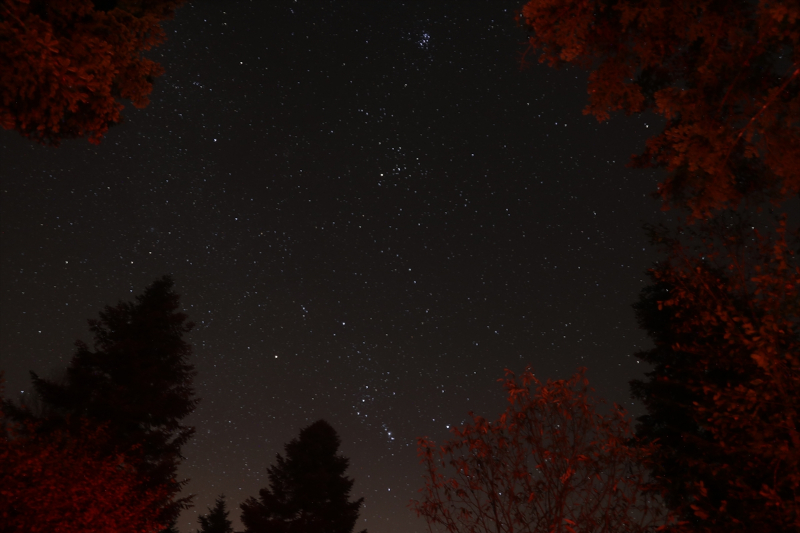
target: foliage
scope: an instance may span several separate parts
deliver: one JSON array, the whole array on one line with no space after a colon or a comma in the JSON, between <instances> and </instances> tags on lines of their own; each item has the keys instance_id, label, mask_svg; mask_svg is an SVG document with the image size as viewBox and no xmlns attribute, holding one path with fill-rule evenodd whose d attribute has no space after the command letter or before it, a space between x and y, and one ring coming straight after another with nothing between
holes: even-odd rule
<instances>
[{"instance_id":1,"label":"foliage","mask_svg":"<svg viewBox=\"0 0 800 533\"><path fill-rule=\"evenodd\" d=\"M0 7L0 123L4 128L16 130L26 137L44 144L58 145L62 139L88 136L90 142L98 144L110 126L122 121L120 99L129 99L135 107L142 108L148 104L154 78L163 73L163 67L142 55L165 40L165 35L159 22L171 17L183 0L117 0L106 1L76 0L5 0Z\"/></svg>"},{"instance_id":2,"label":"foliage","mask_svg":"<svg viewBox=\"0 0 800 533\"><path fill-rule=\"evenodd\" d=\"M233 533L232 524L228 518L229 512L226 508L226 506L223 494L216 499L214 508L209 508L207 514L199 516L198 520L202 528L197 533Z\"/></svg>"},{"instance_id":3,"label":"foliage","mask_svg":"<svg viewBox=\"0 0 800 533\"><path fill-rule=\"evenodd\" d=\"M344 475L349 463L347 458L337 453L341 442L335 430L324 420L320 420L301 431L298 439L294 439L285 446L286 458L277 453L277 464L268 468L270 487L259 490L259 499L249 498L241 506L242 512L241 519L245 526L245 533L352 533L364 498L349 503L349 496L354 481Z\"/></svg>"},{"instance_id":4,"label":"foliage","mask_svg":"<svg viewBox=\"0 0 800 533\"><path fill-rule=\"evenodd\" d=\"M411 502L415 512L427 520L431 530L440 528L450 533L479 533L545 532L549 533L638 532L652 531L663 522L658 500L645 495L647 473L646 461L654 446L637 447L633 442L626 412L617 405L607 414L601 414L582 368L568 380L540 382L527 368L518 380L509 370L503 384L508 394L508 407L496 421L490 422L471 413L474 423L451 430L455 438L438 447L426 437L418 439L418 453L426 471L422 500Z\"/></svg>"},{"instance_id":5,"label":"foliage","mask_svg":"<svg viewBox=\"0 0 800 533\"><path fill-rule=\"evenodd\" d=\"M107 436L105 431L84 420L78 424L82 431L79 437L61 431L39 432L35 422L28 422L23 426L5 421L6 430L0 436L0 532L49 533L55 531L63 533L153 533L163 525L157 519L158 504L166 495L166 487L157 487L143 491L139 487L140 481L133 457L120 454L106 454L103 449Z\"/></svg>"},{"instance_id":6,"label":"foliage","mask_svg":"<svg viewBox=\"0 0 800 533\"><path fill-rule=\"evenodd\" d=\"M98 319L88 321L95 338L94 351L79 341L63 383L40 378L33 372L33 388L45 411L39 416L25 407L6 402L3 407L12 418L20 420L40 419L39 431L63 429L79 436L83 428L71 422L87 419L96 426L106 426L108 435L106 453L110 455L120 452L138 456L137 469L141 475L143 491L164 485L168 488L161 505L164 514L160 519L166 524L188 505L190 498L174 499L185 482L176 481L181 448L194 433L194 428L182 425L181 420L192 412L197 403L192 386L194 368L185 361L191 354L191 346L182 338L193 326L179 310L179 296L172 291L173 283L169 276L152 283L134 302L121 302L113 307L107 306Z\"/></svg>"},{"instance_id":7,"label":"foliage","mask_svg":"<svg viewBox=\"0 0 800 533\"><path fill-rule=\"evenodd\" d=\"M669 251L669 257L649 272L655 284L646 290L637 308L640 323L655 341L656 348L638 355L655 366L647 381L633 382L633 393L646 404L649 413L640 419L637 432L644 440L660 442L653 458L657 483L668 495L669 505L679 512L687 531L733 531L766 532L797 531L800 526L800 436L797 425L800 402L800 264L781 219L769 238L745 222L715 221L683 234L683 239L655 233Z\"/></svg>"},{"instance_id":8,"label":"foliage","mask_svg":"<svg viewBox=\"0 0 800 533\"><path fill-rule=\"evenodd\" d=\"M160 533L180 533L180 532L177 526L177 518L173 518L170 522L167 527L161 530Z\"/></svg>"},{"instance_id":9,"label":"foliage","mask_svg":"<svg viewBox=\"0 0 800 533\"><path fill-rule=\"evenodd\" d=\"M570 64L592 69L588 85L589 103L584 112L604 121L616 109L635 114L650 109L667 120L663 132L647 140L645 152L632 160L636 166L664 166L671 172L658 191L666 205L689 207L693 218L703 218L716 209L735 207L747 196L762 193L776 201L800 193L800 58L797 46L800 39L800 4L795 0L529 0L517 17L531 32L528 51L540 51L539 61L554 66Z\"/></svg>"}]
</instances>

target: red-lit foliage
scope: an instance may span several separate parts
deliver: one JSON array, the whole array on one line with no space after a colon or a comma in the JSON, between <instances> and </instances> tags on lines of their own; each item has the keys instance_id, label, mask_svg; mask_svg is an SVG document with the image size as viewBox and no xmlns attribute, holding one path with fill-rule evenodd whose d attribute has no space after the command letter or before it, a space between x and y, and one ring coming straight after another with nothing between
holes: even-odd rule
<instances>
[{"instance_id":1,"label":"red-lit foliage","mask_svg":"<svg viewBox=\"0 0 800 533\"><path fill-rule=\"evenodd\" d=\"M787 532L800 530L800 314L800 262L788 239L784 220L780 220L769 238L747 225L715 222L692 232L700 244L694 250L676 239L664 241L671 248L669 257L650 272L654 280L666 289L654 314L662 314L669 354L651 358L656 367L647 383L637 383L634 388L647 405L651 418L645 417L638 433L662 440L652 459L656 465L667 465L667 470L655 471L664 490L675 492L671 499L688 532ZM682 431L682 439L669 443L670 421L687 417L695 429Z\"/></svg>"},{"instance_id":2,"label":"red-lit foliage","mask_svg":"<svg viewBox=\"0 0 800 533\"><path fill-rule=\"evenodd\" d=\"M659 501L644 494L647 475L646 462L653 445L638 447L633 440L625 411L616 405L606 414L601 414L582 369L568 380L540 382L528 369L518 379L509 371L503 384L508 394L508 407L498 420L491 422L471 414L474 423L451 430L455 438L439 446L425 437L418 439L418 455L427 472L421 500L410 502L415 512L426 519L431 530L442 529L450 533L494 533L539 532L555 533L632 532L654 531L664 520Z\"/></svg>"},{"instance_id":3,"label":"red-lit foliage","mask_svg":"<svg viewBox=\"0 0 800 533\"><path fill-rule=\"evenodd\" d=\"M22 432L19 425L6 428L6 433L0 435L0 530L4 533L152 533L160 530L163 525L157 522L158 504L167 493L166 489L153 489L143 493L138 487L140 481L128 457L120 455L107 456L98 451L106 437L104 432L85 423L82 438L76 439L64 432L38 433L36 424L27 424Z\"/></svg>"},{"instance_id":4,"label":"red-lit foliage","mask_svg":"<svg viewBox=\"0 0 800 533\"><path fill-rule=\"evenodd\" d=\"M658 191L666 206L689 207L692 218L703 218L718 209L737 206L747 195L763 194L775 201L800 193L800 58L797 46L800 39L800 4L795 0L530 0L524 5L518 18L531 32L528 51L539 51L539 61L554 66L572 63L592 70L588 83L589 103L584 112L602 121L614 110L636 113L651 110L668 120L663 132L647 140L645 152L631 161L636 166L663 166L671 172Z\"/></svg>"},{"instance_id":5,"label":"red-lit foliage","mask_svg":"<svg viewBox=\"0 0 800 533\"><path fill-rule=\"evenodd\" d=\"M161 521L165 523L177 518L181 510L189 507L193 496L178 497L187 480L177 480L177 472L182 459L181 450L195 432L195 428L182 423L198 404L192 383L195 375L194 367L188 361L193 350L184 336L193 326L181 311L180 296L173 291L174 283L168 275L148 286L133 302L120 302L101 311L98 319L89 321L94 338L93 348L80 341L76 342L76 351L61 381L41 378L32 372L32 395L40 410L8 401L0 403L10 421L37 423L38 433L61 429L79 439L85 429L80 424L86 422L105 429L105 440L96 447L99 453L111 456L122 453L127 456L135 452L140 490L167 487L160 503Z\"/></svg>"},{"instance_id":6,"label":"red-lit foliage","mask_svg":"<svg viewBox=\"0 0 800 533\"><path fill-rule=\"evenodd\" d=\"M163 68L142 54L162 42L166 38L159 22L172 16L175 9L184 0L113 0L102 2L87 0L4 0L0 6L0 124L40 143L58 145L61 139L88 137L90 142L98 144L110 126L122 121L120 99L129 99L135 107L142 108L148 104L153 79L163 73Z\"/></svg>"}]
</instances>

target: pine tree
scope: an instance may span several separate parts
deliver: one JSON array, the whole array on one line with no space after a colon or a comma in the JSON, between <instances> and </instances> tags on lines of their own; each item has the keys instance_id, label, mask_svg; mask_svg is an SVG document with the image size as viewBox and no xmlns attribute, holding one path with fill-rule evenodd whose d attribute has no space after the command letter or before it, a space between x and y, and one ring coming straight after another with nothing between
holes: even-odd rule
<instances>
[{"instance_id":1,"label":"pine tree","mask_svg":"<svg viewBox=\"0 0 800 533\"><path fill-rule=\"evenodd\" d=\"M199 516L198 520L202 528L197 533L233 533L232 524L228 518L229 512L226 508L224 493L218 497L213 508L209 507L207 514Z\"/></svg>"},{"instance_id":2,"label":"pine tree","mask_svg":"<svg viewBox=\"0 0 800 533\"><path fill-rule=\"evenodd\" d=\"M181 420L192 412L197 403L192 386L194 367L187 362L192 347L182 338L193 326L179 310L179 296L172 291L173 281L166 276L151 284L134 302L122 302L101 312L99 320L89 320L90 328L94 335L94 350L80 341L62 382L41 378L32 372L33 388L44 412L39 414L9 402L4 405L7 415L19 421L38 419L40 431L67 430L77 434L80 430L74 421L85 420L106 428L108 439L104 450L107 455L118 453L138 456L137 466L144 491L164 486L167 494L158 504L160 521L167 524L189 505L191 497L175 499L185 481L176 481L181 448L195 432L193 427L181 425Z\"/></svg>"},{"instance_id":3,"label":"pine tree","mask_svg":"<svg viewBox=\"0 0 800 533\"><path fill-rule=\"evenodd\" d=\"M350 460L337 453L341 442L335 430L323 419L300 431L299 439L293 440L285 446L286 457L277 454L277 464L268 469L270 486L259 491L259 499L251 497L241 505L245 533L352 533L364 498L349 503L350 492L354 481L344 475Z\"/></svg>"},{"instance_id":4,"label":"pine tree","mask_svg":"<svg viewBox=\"0 0 800 533\"><path fill-rule=\"evenodd\" d=\"M669 299L674 287L662 281L655 281L652 271L649 276L654 283L642 290L639 300L634 306L639 327L648 333L655 346L647 351L637 352L636 357L654 366L653 370L647 374L648 380L632 380L631 385L632 396L643 402L648 412L637 419L637 435L645 441L659 443L658 460L652 463L653 474L658 479L669 506L674 509L683 506L687 500L685 485L689 480L696 481L698 473L687 466L686 459L702 456L699 443L708 439L687 407L700 400L700 395L690 388L688 382L694 378L697 371L691 354L672 348L685 339L674 330L677 320L676 309L658 304ZM705 485L710 487L710 479L704 479Z\"/></svg>"}]
</instances>

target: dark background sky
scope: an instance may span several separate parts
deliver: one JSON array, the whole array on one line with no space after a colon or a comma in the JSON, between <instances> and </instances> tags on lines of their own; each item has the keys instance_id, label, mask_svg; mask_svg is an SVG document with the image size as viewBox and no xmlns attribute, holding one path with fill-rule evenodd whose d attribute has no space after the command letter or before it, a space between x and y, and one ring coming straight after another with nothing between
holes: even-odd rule
<instances>
[{"instance_id":1,"label":"dark background sky","mask_svg":"<svg viewBox=\"0 0 800 533\"><path fill-rule=\"evenodd\" d=\"M659 174L624 167L658 125L653 117L617 117L603 125L584 115L586 73L538 66L519 70L525 32L515 26L513 13L523 0L395 1L202 1L181 8L167 27L168 41L151 55L166 67L145 110L126 109L127 122L112 129L99 147L73 140L56 149L37 146L8 130L0 133L2 185L2 364L12 398L29 385L27 370L54 376L68 364L76 338L90 340L85 322L105 305L132 298L156 278L171 273L195 328L192 334L200 406L189 422L198 428L182 468L198 506L182 515L181 530L194 532L197 516L224 491L238 529L238 504L267 484L266 469L285 443L313 421L325 417L339 432L356 481L353 496L367 498L358 527L377 533L415 533L426 528L406 507L422 483L414 439L425 434L439 441L472 410L491 418L503 409L503 392L497 382L506 367L518 372L530 363L540 377L566 377L583 364L599 394L639 412L628 397L627 382L644 371L633 354L649 344L637 327L630 306L645 283L644 271L657 258L641 232L641 222L664 218L652 197Z\"/></svg>"}]
</instances>

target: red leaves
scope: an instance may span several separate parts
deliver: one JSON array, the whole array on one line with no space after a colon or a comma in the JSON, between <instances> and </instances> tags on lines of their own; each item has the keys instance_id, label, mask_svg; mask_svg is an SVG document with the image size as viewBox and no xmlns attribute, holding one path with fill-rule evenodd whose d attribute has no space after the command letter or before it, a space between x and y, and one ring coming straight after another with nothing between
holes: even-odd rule
<instances>
[{"instance_id":1,"label":"red leaves","mask_svg":"<svg viewBox=\"0 0 800 533\"><path fill-rule=\"evenodd\" d=\"M105 456L98 452L106 437L102 430L93 429L85 423L82 439L76 440L61 431L43 433L33 424L27 427L24 434L15 433L12 427L10 435L0 436L0 521L7 530L33 533L152 533L164 526L156 521L158 502L167 494L164 487L144 492L138 487L140 480L129 458L121 455Z\"/></svg>"},{"instance_id":2,"label":"red leaves","mask_svg":"<svg viewBox=\"0 0 800 533\"><path fill-rule=\"evenodd\" d=\"M144 52L161 43L165 35L158 23L171 15L182 0L157 0L145 6L135 0L120 2L121 6L109 11L97 11L90 0L50 0L43 5L32 6L27 0L8 0L3 3L0 23L0 72L0 124L40 143L56 145L64 138L88 137L90 142L98 144L110 126L122 122L120 99L129 99L135 107L145 107L149 102L148 96L152 88L152 79L164 73L161 66L143 56Z\"/></svg>"},{"instance_id":3,"label":"red leaves","mask_svg":"<svg viewBox=\"0 0 800 533\"><path fill-rule=\"evenodd\" d=\"M689 482L684 493L691 495L690 512L702 521L703 531L728 531L732 524L744 524L748 531L776 531L800 529L800 317L800 261L786 238L785 220L779 220L770 239L745 224L711 223L698 232L702 254L675 243L668 259L652 271L654 278L670 287L670 298L659 305L675 315L670 329L681 342L672 344L673 351L686 354L682 381L697 400L685 406L703 438L691 438L699 453L694 456L676 456L684 471L692 472L695 480L705 479L714 492L701 481ZM700 531L687 526L686 531Z\"/></svg>"},{"instance_id":4,"label":"red leaves","mask_svg":"<svg viewBox=\"0 0 800 533\"><path fill-rule=\"evenodd\" d=\"M598 401L593 399L582 369L569 380L540 382L528 369L518 378L509 372L503 381L508 397L508 408L494 423L472 414L473 424L451 430L455 438L438 448L427 438L418 439L418 455L426 470L426 483L421 500L412 502L412 508L433 527L438 526L451 533L534 531L567 532L578 530L585 533L605 531L634 532L647 531L662 521L656 501L643 495L646 484L645 462L652 447L628 446L631 436L626 413L616 406L607 416L597 413Z\"/></svg>"},{"instance_id":5,"label":"red leaves","mask_svg":"<svg viewBox=\"0 0 800 533\"><path fill-rule=\"evenodd\" d=\"M721 2L710 0L613 0L529 0L522 9L520 19L532 31L528 51L538 50L539 60L553 66L568 63L592 69L588 84L589 102L585 112L605 121L613 111L622 110L629 114L650 109L668 120L663 132L647 140L645 152L631 161L636 166L660 166L671 172L657 192L667 206L689 208L692 218L703 218L718 210L737 206L746 198L757 194L778 201L797 195L800 189L800 90L797 48L800 43L800 5L793 1ZM754 172L760 175L754 181L747 177Z\"/></svg>"}]
</instances>

